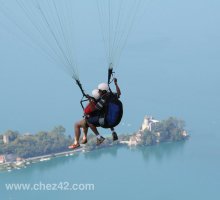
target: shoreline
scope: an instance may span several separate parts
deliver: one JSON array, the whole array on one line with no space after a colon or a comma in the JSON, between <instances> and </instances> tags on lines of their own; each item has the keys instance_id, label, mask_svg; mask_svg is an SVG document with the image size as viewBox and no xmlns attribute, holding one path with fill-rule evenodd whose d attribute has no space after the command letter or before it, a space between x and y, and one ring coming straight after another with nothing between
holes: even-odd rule
<instances>
[{"instance_id":1,"label":"shoreline","mask_svg":"<svg viewBox=\"0 0 220 200\"><path fill-rule=\"evenodd\" d=\"M136 132L132 134L120 135L117 141L112 141L112 138L110 137L105 138L105 142L97 146L96 141L96 137L94 136L89 139L90 141L87 145L82 145L78 148L74 150L68 150L67 147L68 143L72 141L69 140L64 146L64 151L60 152L39 155L41 152L34 154L38 156L30 157L26 156L22 157L17 157L9 159L4 158L7 156L2 155L0 166L0 171L10 171L14 169L26 168L29 164L51 160L52 158L68 156L73 155L80 152L88 152L93 151L97 149L101 149L110 147L118 145L123 146L133 147L144 146L150 146L155 145L166 142L173 142L185 140L189 138L189 134L187 132L184 128L184 121L171 117L166 120L160 121L156 120L151 117L145 116L144 121L140 129ZM57 137L62 136L61 139L67 139L63 135L64 128L59 127L59 132L61 128L61 132L63 133L57 134ZM44 133L43 136L51 138L55 134L53 131L50 133ZM18 139L26 141L28 137L24 136L18 136ZM34 136L29 136L30 143L32 141ZM36 136L36 140L39 141L39 136ZM40 144L43 149L41 142ZM53 152L53 150L50 151Z\"/></svg>"},{"instance_id":2,"label":"shoreline","mask_svg":"<svg viewBox=\"0 0 220 200\"><path fill-rule=\"evenodd\" d=\"M16 161L10 162L0 163L0 172L3 171L10 171L14 169L19 169L24 167L28 165L40 162L51 160L53 158L63 157L65 156L74 155L76 153L80 152L84 150L84 147L82 147L80 148L75 150L71 150L62 152L55 153L39 156L27 158L20 161Z\"/></svg>"},{"instance_id":3,"label":"shoreline","mask_svg":"<svg viewBox=\"0 0 220 200\"><path fill-rule=\"evenodd\" d=\"M21 161L17 161L2 163L0 165L0 172L4 172L7 171L9 172L15 169L18 169L25 168L29 165L41 162L48 161L54 158L56 158L68 156L72 156L76 154L77 153L84 152L88 152L93 151L97 149L96 147L85 146L81 146L80 148L73 150L66 151L55 153L39 156L24 159ZM117 141L117 143L109 143L99 147L101 149L110 147L118 145L118 146L122 146L135 147L144 146L148 147L149 146L153 146L157 144L159 144L157 143L153 145L128 145L129 141L125 141L121 140L122 141ZM190 137L188 136L184 138L180 141L186 140ZM163 141L159 143L161 143L170 142L175 142L173 141Z\"/></svg>"}]
</instances>

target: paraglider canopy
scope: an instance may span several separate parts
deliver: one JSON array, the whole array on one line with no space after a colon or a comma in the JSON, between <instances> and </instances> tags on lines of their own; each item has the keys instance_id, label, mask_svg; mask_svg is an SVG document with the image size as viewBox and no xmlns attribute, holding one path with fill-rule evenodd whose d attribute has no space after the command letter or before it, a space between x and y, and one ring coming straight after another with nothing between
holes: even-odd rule
<instances>
[{"instance_id":1,"label":"paraglider canopy","mask_svg":"<svg viewBox=\"0 0 220 200\"><path fill-rule=\"evenodd\" d=\"M100 25L102 30L102 34L108 68L108 83L110 83L110 78L112 75L114 70L119 64L120 59L123 51L127 43L130 34L134 26L134 24L137 19L138 13L143 6L146 0L97 0L97 9L98 9Z\"/></svg>"},{"instance_id":2,"label":"paraglider canopy","mask_svg":"<svg viewBox=\"0 0 220 200\"><path fill-rule=\"evenodd\" d=\"M75 27L75 20L78 18L74 14L77 8L76 1L72 0L16 0L12 1L4 0L0 0L1 5L0 9L2 16L6 17L8 21L13 23L17 29L27 37L32 45L40 48L41 52L43 52L52 60L66 71L75 81L84 96L85 94L79 78L77 59L76 55L77 49L75 34L77 27ZM96 0L97 10L102 34L103 44L104 44L108 71L107 83L110 84L115 69L119 64L121 55L124 49L140 8L144 5L145 0Z\"/></svg>"},{"instance_id":3,"label":"paraglider canopy","mask_svg":"<svg viewBox=\"0 0 220 200\"><path fill-rule=\"evenodd\" d=\"M16 0L12 1L4 0L0 0L1 5L0 9L2 16L6 18L8 22L13 24L14 29L16 29L26 37L25 43L27 43L35 48L39 48L40 52L42 52L46 54L48 58L58 65L62 67L74 80L79 80L78 68L77 64L76 51L76 43L74 35L75 31L75 19L73 14L76 7L74 1L66 0L59 1L57 0Z\"/></svg>"}]
</instances>

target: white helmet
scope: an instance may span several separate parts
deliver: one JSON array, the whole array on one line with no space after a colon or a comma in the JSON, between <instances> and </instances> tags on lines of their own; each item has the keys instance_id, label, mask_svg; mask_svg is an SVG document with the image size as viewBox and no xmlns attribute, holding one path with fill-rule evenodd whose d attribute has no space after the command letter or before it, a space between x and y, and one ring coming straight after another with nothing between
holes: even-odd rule
<instances>
[{"instance_id":1,"label":"white helmet","mask_svg":"<svg viewBox=\"0 0 220 200\"><path fill-rule=\"evenodd\" d=\"M107 83L101 83L98 85L98 89L102 91L108 91L109 89L109 87Z\"/></svg>"},{"instance_id":2,"label":"white helmet","mask_svg":"<svg viewBox=\"0 0 220 200\"><path fill-rule=\"evenodd\" d=\"M92 91L92 95L96 100L100 98L99 90L98 89L95 89Z\"/></svg>"}]
</instances>

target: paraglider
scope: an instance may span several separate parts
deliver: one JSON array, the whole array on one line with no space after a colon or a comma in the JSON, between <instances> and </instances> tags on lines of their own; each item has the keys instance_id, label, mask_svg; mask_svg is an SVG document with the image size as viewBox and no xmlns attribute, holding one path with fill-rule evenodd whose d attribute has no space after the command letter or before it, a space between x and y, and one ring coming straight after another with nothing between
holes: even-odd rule
<instances>
[{"instance_id":1,"label":"paraglider","mask_svg":"<svg viewBox=\"0 0 220 200\"><path fill-rule=\"evenodd\" d=\"M113 141L117 140L117 135L114 129L121 121L123 113L123 107L122 103L119 99L121 92L117 84L117 79L114 78L114 69L118 66L123 49L125 48L128 37L132 29L137 13L144 0L96 0L99 17L105 49L108 69L108 78L107 83L99 85L99 99L97 94L92 97L86 94L79 79L77 61L75 53L76 51L76 47L74 39L74 33L75 29L74 24L74 9L76 9L75 1L67 0L60 1L56 0L47 0L43 1L39 0L31 0L27 1L23 0L16 0L13 2L4 0L0 0L1 4L1 14L14 24L19 31L28 37L31 44L40 48L48 57L61 66L63 66L73 79L80 89L83 96L80 102L86 116L84 121L77 124L77 129L82 128L84 129L84 138L83 143L88 142L86 137L89 126L97 136L98 133L96 127L108 128L112 129ZM90 103L90 108L94 109L97 114L92 117L88 117L83 104L89 101ZM110 84L114 81L116 88L116 94L111 91ZM13 16L13 8L20 11L18 16ZM77 131L75 143L78 144L79 136ZM96 138L101 139L98 143L102 143L104 140L101 135Z\"/></svg>"},{"instance_id":2,"label":"paraglider","mask_svg":"<svg viewBox=\"0 0 220 200\"><path fill-rule=\"evenodd\" d=\"M100 145L105 139L99 132L96 127L109 128L112 130L112 137L113 141L118 140L118 136L114 129L120 122L122 117L123 111L123 107L121 102L119 99L121 95L121 91L118 85L116 77L114 81L116 88L116 93L113 93L110 89L108 83L101 83L98 85L98 89L93 90L92 94L93 97L86 95L90 103L84 109L84 118L75 124L74 128L75 132L75 136L74 143L68 147L71 149L75 149L80 147L79 140L81 132L80 130L82 127L84 133L83 138L81 144L87 144L87 133L89 127L93 131L97 138L97 145Z\"/></svg>"}]
</instances>

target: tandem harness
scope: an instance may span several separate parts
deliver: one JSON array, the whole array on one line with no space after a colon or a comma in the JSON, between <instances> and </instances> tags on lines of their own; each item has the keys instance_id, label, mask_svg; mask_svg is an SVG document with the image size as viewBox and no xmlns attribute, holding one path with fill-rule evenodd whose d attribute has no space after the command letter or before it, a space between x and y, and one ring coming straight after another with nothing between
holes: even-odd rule
<instances>
[{"instance_id":1,"label":"tandem harness","mask_svg":"<svg viewBox=\"0 0 220 200\"><path fill-rule=\"evenodd\" d=\"M109 88L110 92L108 93L108 97L106 98L106 102L102 112L100 113L99 118L99 125L103 128L113 128L117 126L121 121L123 114L123 105L116 94L111 91L110 86ZM82 99L81 99L80 103L84 111L84 108L83 103L87 101L88 101L88 95L86 95L79 80L76 80L76 83L79 87L83 95ZM108 73L108 86L112 82L111 79L113 77L113 73L114 73L112 68L109 68ZM89 98L93 98L93 99L95 98L91 97Z\"/></svg>"}]
</instances>

